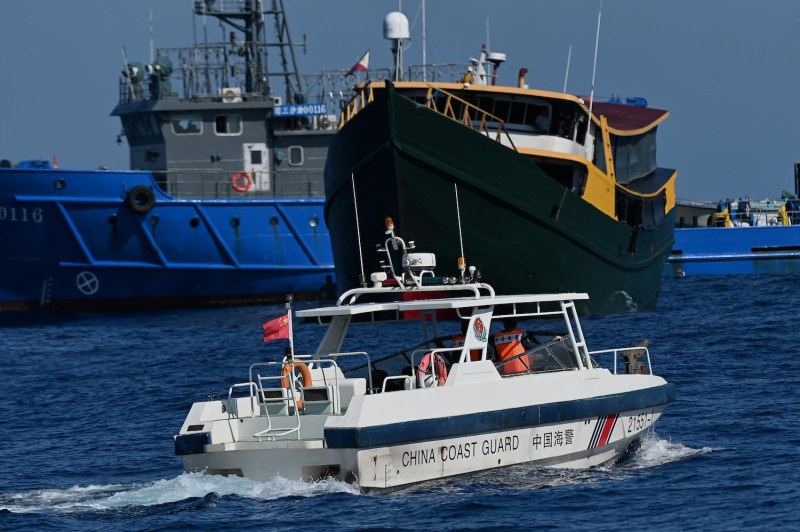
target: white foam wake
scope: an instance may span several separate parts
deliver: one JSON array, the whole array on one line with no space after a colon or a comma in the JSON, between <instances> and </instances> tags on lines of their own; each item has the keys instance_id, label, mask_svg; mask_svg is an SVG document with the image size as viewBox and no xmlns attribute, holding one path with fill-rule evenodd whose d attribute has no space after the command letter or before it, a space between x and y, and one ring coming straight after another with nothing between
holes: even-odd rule
<instances>
[{"instance_id":1,"label":"white foam wake","mask_svg":"<svg viewBox=\"0 0 800 532\"><path fill-rule=\"evenodd\" d=\"M191 473L172 478L145 483L78 486L62 489L42 489L19 493L0 494L0 509L18 513L102 511L131 506L151 506L204 497L212 492L220 496L237 495L246 498L268 500L291 496L313 496L334 493L360 493L356 486L332 480L327 480L315 483L307 483L277 478L264 483L244 478Z\"/></svg>"},{"instance_id":2,"label":"white foam wake","mask_svg":"<svg viewBox=\"0 0 800 532\"><path fill-rule=\"evenodd\" d=\"M658 467L672 462L679 461L695 456L707 454L716 450L708 447L696 449L686 446L680 443L673 443L672 441L659 438L654 432L648 431L641 437L641 446L635 453L631 460L625 464L625 468L640 469Z\"/></svg>"}]
</instances>

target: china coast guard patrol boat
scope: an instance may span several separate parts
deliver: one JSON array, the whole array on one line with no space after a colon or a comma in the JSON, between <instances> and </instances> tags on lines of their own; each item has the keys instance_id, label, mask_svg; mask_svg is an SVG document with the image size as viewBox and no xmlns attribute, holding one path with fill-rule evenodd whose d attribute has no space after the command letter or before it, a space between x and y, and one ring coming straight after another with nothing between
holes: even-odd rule
<instances>
[{"instance_id":1,"label":"china coast guard patrol boat","mask_svg":"<svg viewBox=\"0 0 800 532\"><path fill-rule=\"evenodd\" d=\"M589 351L574 303L589 297L584 293L497 295L491 286L481 281L479 272L459 259L460 277L434 277L435 255L413 252L414 244L396 236L391 220L387 218L384 271L371 274L372 285L347 290L333 306L298 311L297 316L327 323L327 330L315 354L287 356L282 362L256 362L249 367L246 381L231 385L226 397L194 403L174 443L186 471L242 476L262 481L278 476L307 482L330 477L358 484L363 490L380 489L522 463L575 468L603 465L620 457L651 427L674 397L674 385L652 374L647 347ZM355 321L375 321L367 326L376 327L389 316L398 320L419 319L424 340L408 348L387 344L388 356L364 350L344 351L343 344ZM545 321L559 334L512 359L494 362L490 338L492 324L507 318ZM462 347L453 347L450 336L438 336L439 320L448 316L469 321ZM611 363L608 369L597 364L600 359Z\"/></svg>"}]
</instances>

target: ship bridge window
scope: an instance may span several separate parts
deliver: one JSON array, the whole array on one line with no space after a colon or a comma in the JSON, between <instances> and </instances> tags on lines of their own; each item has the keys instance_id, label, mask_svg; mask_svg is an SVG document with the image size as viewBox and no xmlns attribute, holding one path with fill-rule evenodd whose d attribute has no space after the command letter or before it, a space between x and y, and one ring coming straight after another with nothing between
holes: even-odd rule
<instances>
[{"instance_id":1,"label":"ship bridge window","mask_svg":"<svg viewBox=\"0 0 800 532\"><path fill-rule=\"evenodd\" d=\"M525 124L533 127L535 133L542 134L550 131L551 120L549 107L535 104L528 104L528 106L525 118Z\"/></svg>"},{"instance_id":2,"label":"ship bridge window","mask_svg":"<svg viewBox=\"0 0 800 532\"><path fill-rule=\"evenodd\" d=\"M504 122L508 122L508 118L511 102L502 100L495 101L493 113L495 116Z\"/></svg>"},{"instance_id":3,"label":"ship bridge window","mask_svg":"<svg viewBox=\"0 0 800 532\"><path fill-rule=\"evenodd\" d=\"M526 106L523 102L512 102L508 122L512 124L524 124Z\"/></svg>"},{"instance_id":4,"label":"ship bridge window","mask_svg":"<svg viewBox=\"0 0 800 532\"><path fill-rule=\"evenodd\" d=\"M304 154L302 146L290 146L288 149L288 164L294 166L298 166L304 164Z\"/></svg>"},{"instance_id":5,"label":"ship bridge window","mask_svg":"<svg viewBox=\"0 0 800 532\"><path fill-rule=\"evenodd\" d=\"M202 134L203 128L202 119L198 116L183 116L181 117L176 117L172 118L171 122L173 133L177 135L195 135Z\"/></svg>"},{"instance_id":6,"label":"ship bridge window","mask_svg":"<svg viewBox=\"0 0 800 532\"><path fill-rule=\"evenodd\" d=\"M215 117L215 133L218 135L240 135L242 132L242 120L240 115L219 115Z\"/></svg>"},{"instance_id":7,"label":"ship bridge window","mask_svg":"<svg viewBox=\"0 0 800 532\"><path fill-rule=\"evenodd\" d=\"M152 113L147 114L123 115L122 120L126 135L131 140L141 140L141 139L157 137L159 134L158 124L156 119Z\"/></svg>"}]
</instances>

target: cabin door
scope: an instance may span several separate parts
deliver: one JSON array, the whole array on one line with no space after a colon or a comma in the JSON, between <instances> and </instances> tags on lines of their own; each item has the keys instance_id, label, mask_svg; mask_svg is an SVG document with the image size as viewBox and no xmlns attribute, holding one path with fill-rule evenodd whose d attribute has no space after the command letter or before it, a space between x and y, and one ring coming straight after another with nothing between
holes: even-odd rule
<instances>
[{"instance_id":1,"label":"cabin door","mask_svg":"<svg viewBox=\"0 0 800 532\"><path fill-rule=\"evenodd\" d=\"M243 157L245 164L245 171L250 175L253 180L253 190L259 192L267 192L271 191L271 180L269 162L269 151L265 143L249 143L243 145L244 152Z\"/></svg>"}]
</instances>

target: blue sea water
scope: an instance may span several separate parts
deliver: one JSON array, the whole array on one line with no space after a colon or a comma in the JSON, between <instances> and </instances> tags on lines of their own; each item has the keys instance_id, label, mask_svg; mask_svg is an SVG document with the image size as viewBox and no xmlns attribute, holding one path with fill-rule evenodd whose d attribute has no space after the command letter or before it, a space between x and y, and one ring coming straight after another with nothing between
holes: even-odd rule
<instances>
[{"instance_id":1,"label":"blue sea water","mask_svg":"<svg viewBox=\"0 0 800 532\"><path fill-rule=\"evenodd\" d=\"M183 473L172 442L192 402L245 379L250 362L278 357L281 343L262 344L260 324L282 312L281 306L106 315L76 314L27 318L0 316L0 529L19 530L329 529L362 530L458 529L705 530L800 529L800 410L798 406L800 329L794 286L800 283L800 276L744 276L736 277L665 279L657 312L586 318L582 324L591 350L629 345L648 337L655 371L677 385L676 399L630 461L611 467L577 471L520 466L430 483L384 494L362 494L353 486L333 481L308 485L279 479L266 482ZM311 324L296 324L298 349L310 349L321 332ZM406 331L392 325L376 338L374 329L364 327L360 333L374 344Z\"/></svg>"}]
</instances>

